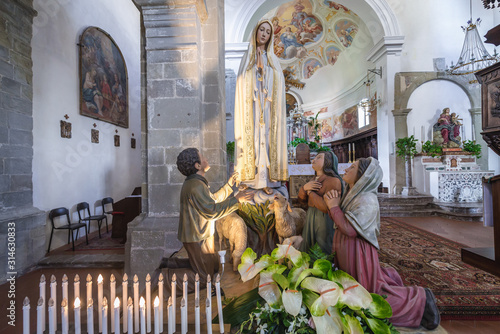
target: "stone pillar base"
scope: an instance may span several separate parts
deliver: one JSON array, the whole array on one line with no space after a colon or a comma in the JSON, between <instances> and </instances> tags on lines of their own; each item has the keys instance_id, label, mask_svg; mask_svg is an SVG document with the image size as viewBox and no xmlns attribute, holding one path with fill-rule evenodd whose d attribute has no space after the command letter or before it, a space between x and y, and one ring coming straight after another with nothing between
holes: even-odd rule
<instances>
[{"instance_id":1,"label":"stone pillar base","mask_svg":"<svg viewBox=\"0 0 500 334\"><path fill-rule=\"evenodd\" d=\"M179 217L159 217L161 218L149 217L143 213L135 218L133 221L128 224L127 237L127 241L125 247L125 271L131 280L136 273L141 281L146 278L147 273L152 274L159 264L162 257L168 257L173 253L182 248L182 243L177 239L178 221Z\"/></svg>"},{"instance_id":2,"label":"stone pillar base","mask_svg":"<svg viewBox=\"0 0 500 334\"><path fill-rule=\"evenodd\" d=\"M404 196L413 196L420 195L415 187L402 187L402 193L400 193Z\"/></svg>"}]
</instances>

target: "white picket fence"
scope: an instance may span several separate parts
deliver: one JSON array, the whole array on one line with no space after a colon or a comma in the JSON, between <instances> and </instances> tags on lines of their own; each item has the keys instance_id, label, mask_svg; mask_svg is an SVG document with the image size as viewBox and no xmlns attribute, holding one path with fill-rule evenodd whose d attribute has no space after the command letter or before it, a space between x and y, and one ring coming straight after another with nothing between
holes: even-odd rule
<instances>
[{"instance_id":1,"label":"white picket fence","mask_svg":"<svg viewBox=\"0 0 500 334\"><path fill-rule=\"evenodd\" d=\"M102 274L97 278L97 306L94 303L92 292L93 281L89 273L86 279L86 305L83 305L80 294L80 277L75 274L73 286L75 296L73 303L69 303L68 296L69 285L67 275L63 276L61 284L62 292L62 299L59 310L56 296L57 288L56 277L52 275L49 285L50 296L47 303L46 282L45 275L41 276L39 285L40 293L36 308L36 333L41 334L45 332L48 324L48 334L55 334L59 329L64 334L68 334L71 327L75 334L81 334L83 326L89 334L94 334L94 322L98 321L98 332L103 334L114 333L138 333L142 334L151 333L158 334L164 332L163 309L163 299L164 279L161 273L158 284L158 294L154 299L154 303L151 302L151 279L149 273L146 277L145 283L146 291L146 299L139 297L139 279L135 274L132 284L133 296L128 296L129 286L127 273L123 275L121 299L116 294L116 276L111 275L109 283L109 302L104 293L104 284ZM179 309L181 324L180 333L185 334L188 330L188 280L185 274L182 282L183 292L180 307L176 307L176 290L177 283L175 273L171 281L171 296L168 300L167 307L167 333L176 333L177 310ZM205 311L207 333L212 334L212 319L211 298L212 284L209 275L207 285L207 291ZM195 303L194 307L195 319L195 333L200 334L200 287L198 274L196 274L195 285ZM220 284L220 274L216 275L215 283L220 333L224 333ZM30 334L30 299L26 297L23 303L23 334ZM74 327L70 326L68 312L74 312ZM98 319L94 320L94 307L97 307ZM82 325L81 317L86 316L86 325ZM61 317L60 329L57 322L58 313ZM84 308L86 314L82 314Z\"/></svg>"}]
</instances>

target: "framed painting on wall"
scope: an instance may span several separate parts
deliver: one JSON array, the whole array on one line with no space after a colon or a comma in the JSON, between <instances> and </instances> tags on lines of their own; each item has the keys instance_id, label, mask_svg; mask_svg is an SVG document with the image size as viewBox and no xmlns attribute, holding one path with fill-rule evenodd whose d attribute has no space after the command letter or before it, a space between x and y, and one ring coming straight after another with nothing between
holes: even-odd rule
<instances>
[{"instance_id":1,"label":"framed painting on wall","mask_svg":"<svg viewBox=\"0 0 500 334\"><path fill-rule=\"evenodd\" d=\"M129 123L128 84L128 78L126 65L122 53L110 35L104 31L96 27L89 27L82 33L79 44L80 50L80 63L79 67L80 83L80 114L89 117L108 122L128 129Z\"/></svg>"}]
</instances>

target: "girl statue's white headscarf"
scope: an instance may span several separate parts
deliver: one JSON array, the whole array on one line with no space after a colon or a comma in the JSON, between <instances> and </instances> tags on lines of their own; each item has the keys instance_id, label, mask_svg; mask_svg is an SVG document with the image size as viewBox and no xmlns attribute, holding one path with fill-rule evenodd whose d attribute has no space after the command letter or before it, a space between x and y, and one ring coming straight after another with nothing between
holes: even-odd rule
<instances>
[{"instance_id":1,"label":"girl statue's white headscarf","mask_svg":"<svg viewBox=\"0 0 500 334\"><path fill-rule=\"evenodd\" d=\"M346 218L358 233L363 238L379 250L378 238L380 227L380 211L377 196L377 189L382 180L383 173L378 161L370 156L370 163L368 167L361 177L347 193L343 196L340 207L345 214Z\"/></svg>"}]
</instances>

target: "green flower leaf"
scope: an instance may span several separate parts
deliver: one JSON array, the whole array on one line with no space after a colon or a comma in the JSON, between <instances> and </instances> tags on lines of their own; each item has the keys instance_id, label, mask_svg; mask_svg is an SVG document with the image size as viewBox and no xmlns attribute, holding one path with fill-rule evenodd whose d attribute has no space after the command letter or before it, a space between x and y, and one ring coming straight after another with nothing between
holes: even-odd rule
<instances>
[{"instance_id":1,"label":"green flower leaf","mask_svg":"<svg viewBox=\"0 0 500 334\"><path fill-rule=\"evenodd\" d=\"M370 313L371 314L375 317L380 318L378 319L383 319L392 317L392 309L389 303L381 296L377 294L372 293L371 295L373 300L371 304L369 305L368 309Z\"/></svg>"}]
</instances>

